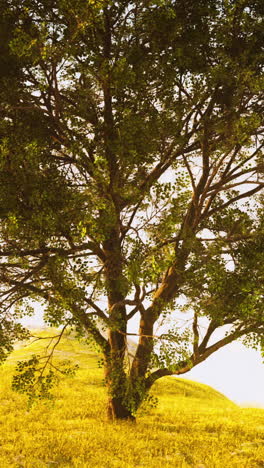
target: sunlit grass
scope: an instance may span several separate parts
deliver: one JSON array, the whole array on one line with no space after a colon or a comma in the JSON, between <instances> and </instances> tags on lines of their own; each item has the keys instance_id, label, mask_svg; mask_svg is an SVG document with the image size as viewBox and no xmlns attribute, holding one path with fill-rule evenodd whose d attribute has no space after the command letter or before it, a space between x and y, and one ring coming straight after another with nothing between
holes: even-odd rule
<instances>
[{"instance_id":1,"label":"sunlit grass","mask_svg":"<svg viewBox=\"0 0 264 468\"><path fill-rule=\"evenodd\" d=\"M80 369L74 378L64 378L54 392L56 399L52 402L38 402L29 412L27 406L27 397L13 392L10 384L15 362L19 359L27 358L32 353L38 353L47 343L43 340L28 347L16 350L0 370L1 387L0 434L0 468L85 467L146 467L150 468L169 467L223 468L264 467L264 410L240 408L209 387L182 379L166 378L157 383L153 393L160 398L158 406L140 414L136 424L126 423L108 423L105 417L106 392L103 386L103 372L97 365L97 356L83 344L79 343L70 336L62 340L57 355L63 358L72 359L80 365Z\"/></svg>"}]
</instances>

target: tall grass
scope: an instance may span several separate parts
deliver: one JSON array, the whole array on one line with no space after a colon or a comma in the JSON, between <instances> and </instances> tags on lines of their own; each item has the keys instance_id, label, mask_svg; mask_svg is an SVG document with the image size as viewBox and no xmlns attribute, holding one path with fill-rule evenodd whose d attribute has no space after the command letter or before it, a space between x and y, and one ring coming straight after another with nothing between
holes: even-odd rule
<instances>
[{"instance_id":1,"label":"tall grass","mask_svg":"<svg viewBox=\"0 0 264 468\"><path fill-rule=\"evenodd\" d=\"M32 353L39 352L45 345L44 340L15 351L0 370L1 387L0 434L0 468L85 467L115 468L120 467L146 467L150 468L169 467L222 468L264 467L264 410L239 408L222 395L209 387L182 379L166 378L157 383L153 391L159 399L158 407L140 412L137 423L107 423L105 410L106 392L102 382L103 376L97 365L97 355L69 335L63 339L56 356L71 359L79 364L80 369L74 378L64 378L54 392L56 399L51 402L40 402L28 410L26 396L15 393L11 390L11 379L16 360L27 358Z\"/></svg>"}]
</instances>

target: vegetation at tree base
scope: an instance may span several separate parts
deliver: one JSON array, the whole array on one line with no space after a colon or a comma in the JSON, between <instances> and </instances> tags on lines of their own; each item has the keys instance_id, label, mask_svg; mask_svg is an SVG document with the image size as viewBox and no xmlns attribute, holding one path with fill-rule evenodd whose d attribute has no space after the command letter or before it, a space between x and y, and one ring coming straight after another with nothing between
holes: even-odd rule
<instances>
[{"instance_id":1,"label":"vegetation at tree base","mask_svg":"<svg viewBox=\"0 0 264 468\"><path fill-rule=\"evenodd\" d=\"M111 419L133 419L155 381L164 376L184 374L222 347L239 338L256 347L263 344L264 329L263 308L264 261L263 248L263 102L263 0L161 0L157 1L57 0L1 0L1 112L0 207L1 221L0 244L1 313L0 336L3 360L10 350L15 337L22 338L25 331L15 323L21 315L31 313L36 301L43 303L46 324L74 329L80 337L90 335L102 354L109 401L108 412ZM58 371L52 359L54 345L48 358L37 357L18 365L13 387L35 396L49 396L52 383ZM137 345L131 356L126 340L138 319ZM75 369L62 367L62 372L69 373Z\"/></svg>"},{"instance_id":2,"label":"vegetation at tree base","mask_svg":"<svg viewBox=\"0 0 264 468\"><path fill-rule=\"evenodd\" d=\"M27 396L12 392L10 384L16 361L28 358L31 353L38 354L43 352L46 342L42 340L14 351L0 370L1 389L0 430L1 449L0 456L0 468L34 467L43 468L48 466L88 468L96 467L109 468L118 468L123 465L128 468L141 467L158 468L169 467L182 468L202 466L206 468L239 467L262 468L264 456L264 409L240 408L210 387L180 378L167 377L154 384L152 392L160 400L157 408L146 408L144 412L140 411L136 425L125 422L117 424L106 424L105 406L106 390L102 382L104 370L98 369L97 362L98 357L91 349L87 351L87 344L80 343L67 333L62 339L55 353L55 359L68 358L81 366L76 376L70 380L64 378L56 388L53 402L38 402L27 412ZM57 331L33 332L43 338L46 334L55 335Z\"/></svg>"}]
</instances>

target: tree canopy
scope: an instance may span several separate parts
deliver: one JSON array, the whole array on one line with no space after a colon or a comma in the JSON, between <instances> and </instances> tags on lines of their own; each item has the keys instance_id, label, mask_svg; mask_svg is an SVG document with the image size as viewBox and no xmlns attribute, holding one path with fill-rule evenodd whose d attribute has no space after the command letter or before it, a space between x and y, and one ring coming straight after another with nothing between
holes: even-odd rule
<instances>
[{"instance_id":1,"label":"tree canopy","mask_svg":"<svg viewBox=\"0 0 264 468\"><path fill-rule=\"evenodd\" d=\"M3 353L10 351L14 337L25 333L15 321L22 313L29 313L33 301L41 301L45 310L45 320L49 325L73 327L80 334L90 334L104 356L105 377L109 392L109 415L113 418L132 418L155 381L162 376L183 374L235 339L244 337L254 346L263 343L264 322L263 317L263 171L263 2L259 0L161 0L157 1L61 0L1 0L1 56L0 60L1 104L0 214L1 218L0 247L1 308L0 337ZM128 356L127 337L132 334L138 339L134 356ZM224 330L222 339L215 338L217 329ZM37 360L30 362L44 376ZM166 323L170 324L159 334L157 327ZM129 326L137 320L138 333Z\"/></svg>"}]
</instances>

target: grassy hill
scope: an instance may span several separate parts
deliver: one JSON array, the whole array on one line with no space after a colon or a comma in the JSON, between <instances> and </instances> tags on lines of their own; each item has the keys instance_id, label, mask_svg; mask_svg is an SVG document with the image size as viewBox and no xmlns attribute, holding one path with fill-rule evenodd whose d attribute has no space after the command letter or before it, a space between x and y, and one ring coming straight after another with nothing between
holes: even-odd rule
<instances>
[{"instance_id":1,"label":"grassy hill","mask_svg":"<svg viewBox=\"0 0 264 468\"><path fill-rule=\"evenodd\" d=\"M54 392L56 399L52 402L39 402L28 412L27 405L27 397L13 392L10 385L11 377L16 362L42 350L47 344L46 339L36 342L26 348L20 346L0 369L0 394L1 398L0 419L0 468L88 467L113 468L132 468L136 467L157 468L170 467L223 468L264 467L264 410L239 408L224 396L208 386L181 379L165 378L156 383L152 393L159 398L158 407L140 412L136 426L130 423L107 423L105 412L106 392L102 382L103 374L97 365L97 355L71 336L63 338L56 353L57 357L71 359L81 367L74 378L64 378Z\"/></svg>"}]
</instances>

